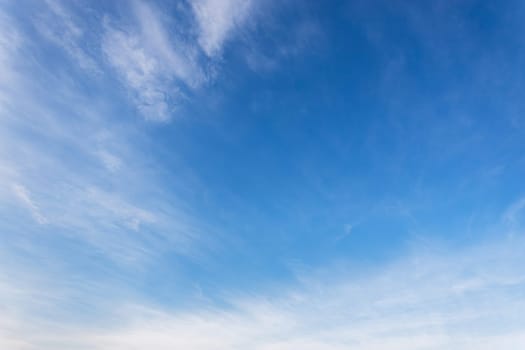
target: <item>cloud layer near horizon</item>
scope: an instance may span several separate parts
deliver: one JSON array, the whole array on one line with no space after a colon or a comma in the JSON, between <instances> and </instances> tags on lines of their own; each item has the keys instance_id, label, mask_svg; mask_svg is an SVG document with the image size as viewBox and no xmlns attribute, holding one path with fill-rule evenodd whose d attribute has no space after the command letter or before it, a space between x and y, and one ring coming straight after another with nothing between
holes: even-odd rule
<instances>
[{"instance_id":1,"label":"cloud layer near horizon","mask_svg":"<svg viewBox=\"0 0 525 350\"><path fill-rule=\"evenodd\" d=\"M525 247L523 238L510 238L504 243L479 245L468 250L426 252L418 246L408 258L404 258L382 269L351 277L342 266L315 272L304 272L297 276L299 281L293 286L281 285L271 291L227 297L227 307L206 306L192 307L187 311L171 311L131 300L117 302L109 300L97 302L88 298L87 303L95 303L105 317L96 324L66 325L35 317L35 310L49 312L58 307L52 289L38 294L30 287L22 288L12 281L2 281L1 297L10 301L13 309L20 311L14 305L26 305L24 313L12 313L7 308L0 319L4 329L0 345L12 349L76 349L87 348L100 350L189 348L198 350L247 348L265 350L290 350L299 348L314 350L335 349L384 350L449 349L458 350L491 349L495 347L520 348L525 345L525 334L521 322L525 307L522 291L525 284L525 274L520 267L525 263L522 252Z\"/></svg>"}]
</instances>

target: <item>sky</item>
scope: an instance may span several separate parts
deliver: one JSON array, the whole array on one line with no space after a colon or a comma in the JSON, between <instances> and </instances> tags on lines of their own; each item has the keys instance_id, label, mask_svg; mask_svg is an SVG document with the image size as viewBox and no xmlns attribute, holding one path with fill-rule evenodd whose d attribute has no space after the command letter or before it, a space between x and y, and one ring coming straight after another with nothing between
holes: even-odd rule
<instances>
[{"instance_id":1,"label":"sky","mask_svg":"<svg viewBox=\"0 0 525 350\"><path fill-rule=\"evenodd\" d=\"M170 1L34 0L0 0L0 348L16 350L116 350L171 349L342 350L525 349L525 4L521 1L462 0L424 1L400 0L174 0Z\"/></svg>"}]
</instances>

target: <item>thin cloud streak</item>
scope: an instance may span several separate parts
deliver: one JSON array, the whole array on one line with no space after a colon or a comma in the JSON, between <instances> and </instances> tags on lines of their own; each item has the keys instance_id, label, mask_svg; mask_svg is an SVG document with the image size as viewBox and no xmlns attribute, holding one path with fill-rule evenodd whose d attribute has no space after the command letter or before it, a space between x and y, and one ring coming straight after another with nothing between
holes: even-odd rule
<instances>
[{"instance_id":1,"label":"thin cloud streak","mask_svg":"<svg viewBox=\"0 0 525 350\"><path fill-rule=\"evenodd\" d=\"M101 74L101 70L94 57L83 48L81 43L86 41L85 29L79 23L79 21L74 19L74 15L61 3L55 0L46 0L45 3L50 11L47 11L40 14L35 21L35 27L43 37L61 48L74 60L76 64L90 73L95 74Z\"/></svg>"},{"instance_id":2,"label":"thin cloud streak","mask_svg":"<svg viewBox=\"0 0 525 350\"><path fill-rule=\"evenodd\" d=\"M23 185L17 184L13 184L13 191L16 196L21 202L24 206L28 208L32 215L39 224L44 224L49 221L42 215L38 206L31 197L27 189Z\"/></svg>"}]
</instances>

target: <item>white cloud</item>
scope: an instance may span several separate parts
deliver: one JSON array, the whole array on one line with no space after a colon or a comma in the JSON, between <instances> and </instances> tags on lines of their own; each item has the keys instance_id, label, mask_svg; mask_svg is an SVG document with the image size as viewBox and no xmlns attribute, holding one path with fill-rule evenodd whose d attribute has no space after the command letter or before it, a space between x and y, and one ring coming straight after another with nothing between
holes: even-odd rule
<instances>
[{"instance_id":1,"label":"white cloud","mask_svg":"<svg viewBox=\"0 0 525 350\"><path fill-rule=\"evenodd\" d=\"M254 0L191 0L192 7L199 29L199 36L198 40L200 45L206 54L210 57L214 57L221 53L224 43L231 37L241 28L249 18L253 10Z\"/></svg>"},{"instance_id":2,"label":"white cloud","mask_svg":"<svg viewBox=\"0 0 525 350\"><path fill-rule=\"evenodd\" d=\"M185 98L184 90L198 88L206 79L202 69L198 66L196 53L182 40L168 34L161 20L161 16L150 6L141 2L136 2L134 10L138 24L138 28L129 29L115 28L108 24L102 43L102 49L108 60L116 69L125 83L133 93L136 106L147 119L159 121L167 121L178 103Z\"/></svg>"},{"instance_id":3,"label":"white cloud","mask_svg":"<svg viewBox=\"0 0 525 350\"><path fill-rule=\"evenodd\" d=\"M114 305L114 309L104 311L109 318L98 321L105 326L91 326L46 324L37 320L12 327L11 342L26 340L29 349L68 349L87 348L99 350L142 349L235 349L278 350L307 349L406 350L433 349L472 350L502 348L517 349L525 347L525 333L522 326L525 319L525 304L521 297L525 282L525 274L521 268L525 262L522 254L525 242L521 239L498 243L491 243L468 250L436 254L417 253L379 271L358 277L326 271L301 277L304 282L299 286L279 288L279 294L259 292L255 295L233 297L226 302L231 306L223 308L205 307L175 313L134 303L129 299ZM32 324L38 325L37 329L29 332Z\"/></svg>"},{"instance_id":4,"label":"white cloud","mask_svg":"<svg viewBox=\"0 0 525 350\"><path fill-rule=\"evenodd\" d=\"M141 41L139 36L112 29L109 29L104 38L103 45L103 49L111 64L115 67L131 90L134 94L134 101L137 107L147 119L161 121L169 120L169 112L168 97L169 83L163 80L164 76L162 73L162 63L156 58L146 51L141 45Z\"/></svg>"},{"instance_id":5,"label":"white cloud","mask_svg":"<svg viewBox=\"0 0 525 350\"><path fill-rule=\"evenodd\" d=\"M106 168L111 172L117 172L122 166L122 160L117 156L111 153L106 150L98 150L97 155Z\"/></svg>"},{"instance_id":6,"label":"white cloud","mask_svg":"<svg viewBox=\"0 0 525 350\"><path fill-rule=\"evenodd\" d=\"M23 186L19 184L15 184L12 186L14 194L17 198L31 213L34 219L40 224L46 224L48 221L45 216L41 212L39 206L34 202L29 193L27 189Z\"/></svg>"},{"instance_id":7,"label":"white cloud","mask_svg":"<svg viewBox=\"0 0 525 350\"><path fill-rule=\"evenodd\" d=\"M47 0L45 1L50 11L42 12L35 22L35 25L41 35L60 47L71 56L80 67L84 69L97 74L101 72L100 68L95 60L80 44L86 41L85 29L74 19L74 15L60 2L56 0Z\"/></svg>"},{"instance_id":8,"label":"white cloud","mask_svg":"<svg viewBox=\"0 0 525 350\"><path fill-rule=\"evenodd\" d=\"M167 121L178 112L178 107L208 82L216 78L218 64L225 43L247 24L254 11L254 0L192 0L190 3L194 19L187 22L196 24L197 28L186 28L181 24L164 15L153 4L143 1L135 1L131 3L131 22L128 18L124 21L108 15L104 17L102 33L89 22L83 20L67 6L59 0L46 0L47 10L38 15L34 23L40 34L69 54L79 66L87 71L99 74L103 71L103 63L96 60L101 52L93 51L93 47L100 47L102 55L115 71L129 94L133 104L145 119L153 121ZM197 31L197 39L194 35Z\"/></svg>"},{"instance_id":9,"label":"white cloud","mask_svg":"<svg viewBox=\"0 0 525 350\"><path fill-rule=\"evenodd\" d=\"M164 77L162 73L163 65L142 46L140 37L136 35L128 34L122 31L111 29L106 34L103 44L103 49L110 62L119 72L128 86L135 93L134 101L137 107L147 119L161 121L169 120L169 112L168 97L169 83L163 80Z\"/></svg>"},{"instance_id":10,"label":"white cloud","mask_svg":"<svg viewBox=\"0 0 525 350\"><path fill-rule=\"evenodd\" d=\"M18 21L0 21L0 70L8 72L9 84L0 78L0 236L30 239L37 233L45 233L51 237L76 241L84 251L90 251L124 265L143 262L167 251L186 255L191 254L194 242L199 238L202 225L196 223L174 191L159 188L155 170L160 165L148 155L147 166L140 146L147 138L130 124L120 123L116 125L113 118L113 101L100 92L97 98L86 96L75 80L83 76L52 74L39 62L33 62L35 42L19 34ZM20 206L28 211L36 222L20 219Z\"/></svg>"},{"instance_id":11,"label":"white cloud","mask_svg":"<svg viewBox=\"0 0 525 350\"><path fill-rule=\"evenodd\" d=\"M7 15L7 11L3 11L2 5L0 2L0 77L0 118L4 117L5 111L12 102L9 96L10 91L17 88L17 74L10 68L18 64L16 57L19 53L24 39L23 36L17 28L12 19Z\"/></svg>"},{"instance_id":12,"label":"white cloud","mask_svg":"<svg viewBox=\"0 0 525 350\"><path fill-rule=\"evenodd\" d=\"M522 212L525 207L525 198L521 198L516 201L510 205L503 215L503 218L504 222L511 226L515 226L519 223Z\"/></svg>"},{"instance_id":13,"label":"white cloud","mask_svg":"<svg viewBox=\"0 0 525 350\"><path fill-rule=\"evenodd\" d=\"M162 16L152 7L143 2L137 2L135 5L135 11L144 41L144 45L153 53L162 60L168 70L178 79L182 81L189 87L197 87L203 82L205 78L197 62L196 52L191 45L184 42L185 40L172 33L169 34L162 21Z\"/></svg>"}]
</instances>

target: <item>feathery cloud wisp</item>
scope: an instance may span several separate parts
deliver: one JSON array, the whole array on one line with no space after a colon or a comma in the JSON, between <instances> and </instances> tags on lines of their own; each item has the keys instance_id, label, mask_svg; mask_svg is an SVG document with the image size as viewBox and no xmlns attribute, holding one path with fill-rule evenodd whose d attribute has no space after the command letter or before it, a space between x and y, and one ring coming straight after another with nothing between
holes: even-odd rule
<instances>
[{"instance_id":1,"label":"feathery cloud wisp","mask_svg":"<svg viewBox=\"0 0 525 350\"><path fill-rule=\"evenodd\" d=\"M116 28L107 23L102 43L102 49L109 62L116 70L133 95L133 99L138 109L146 119L161 121L167 121L176 105L180 100L185 98L185 90L199 87L205 79L205 75L196 63L196 58L190 47L180 40L173 44L174 38L169 36L154 9L144 3L136 3L134 12L138 23L138 28Z\"/></svg>"},{"instance_id":2,"label":"feathery cloud wisp","mask_svg":"<svg viewBox=\"0 0 525 350\"><path fill-rule=\"evenodd\" d=\"M254 5L254 0L192 0L191 3L193 11L195 15L199 30L199 36L198 40L201 47L209 57L213 57L221 53L222 47L229 38L235 34L235 31L240 29L249 18Z\"/></svg>"},{"instance_id":3,"label":"feathery cloud wisp","mask_svg":"<svg viewBox=\"0 0 525 350\"><path fill-rule=\"evenodd\" d=\"M178 104L185 100L195 91L214 78L213 73L208 72L206 66L215 61L227 39L234 35L234 31L240 28L248 17L252 6L252 1L238 1L234 0L220 1L193 1L191 4L198 28L198 42L190 35L168 33L162 19L154 7L143 2L134 2L134 12L139 29L118 28L108 24L102 43L102 49L109 62L117 71L132 93L134 102L139 110L148 120L167 121L176 109ZM203 57L202 52L208 57Z\"/></svg>"}]
</instances>

